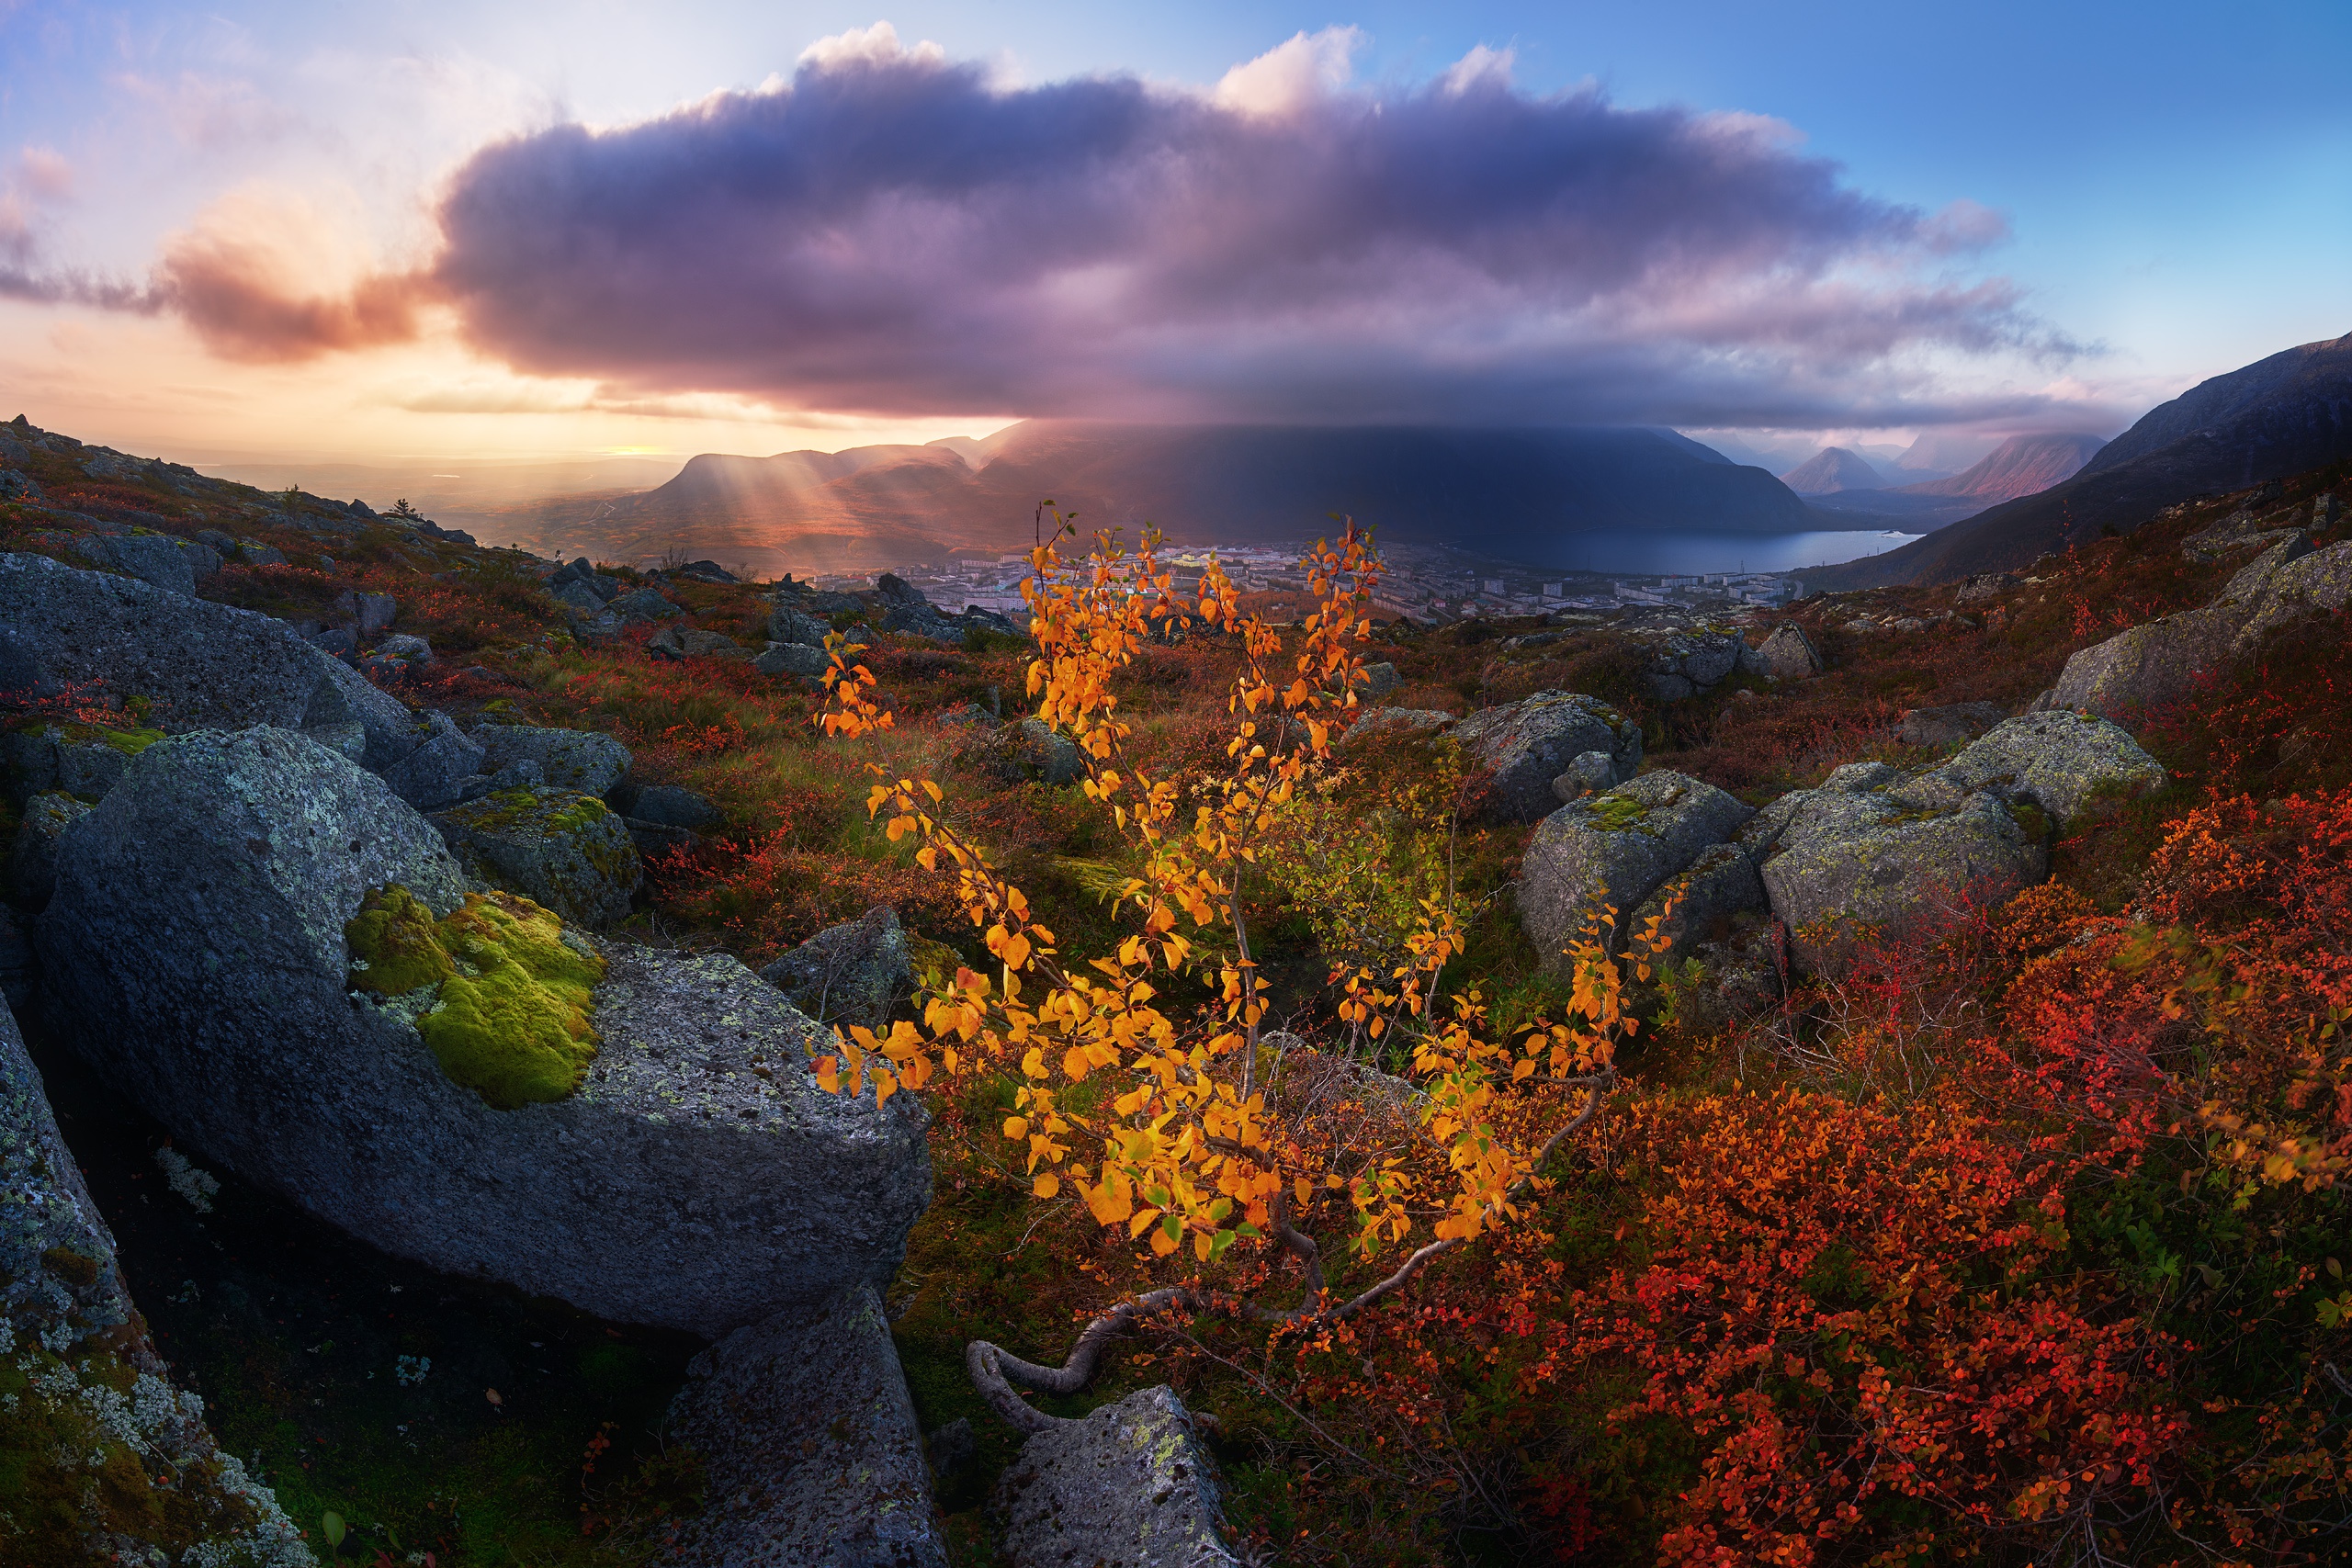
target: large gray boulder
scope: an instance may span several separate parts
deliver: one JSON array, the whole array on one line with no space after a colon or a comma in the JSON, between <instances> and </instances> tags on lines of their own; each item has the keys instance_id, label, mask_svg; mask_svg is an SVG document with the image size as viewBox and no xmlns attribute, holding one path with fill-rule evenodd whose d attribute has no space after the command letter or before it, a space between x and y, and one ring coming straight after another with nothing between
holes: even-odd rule
<instances>
[{"instance_id":1,"label":"large gray boulder","mask_svg":"<svg viewBox=\"0 0 2352 1568\"><path fill-rule=\"evenodd\" d=\"M387 767L419 743L415 719L401 704L273 618L188 597L130 579L70 568L40 556L0 554L0 684L11 689L90 687L107 699L148 698L152 705L144 723L165 731L264 724L308 734L370 767Z\"/></svg>"},{"instance_id":2,"label":"large gray boulder","mask_svg":"<svg viewBox=\"0 0 2352 1568\"><path fill-rule=\"evenodd\" d=\"M470 876L530 898L572 924L601 927L624 919L642 876L642 864L627 821L596 796L561 788L503 790L435 814L432 819Z\"/></svg>"},{"instance_id":3,"label":"large gray boulder","mask_svg":"<svg viewBox=\"0 0 2352 1568\"><path fill-rule=\"evenodd\" d=\"M1704 850L1726 840L1755 813L1720 788L1676 773L1659 770L1603 793L1561 807L1544 819L1526 851L1516 893L1523 928L1544 955L1546 971L1564 976L1573 968L1566 951L1592 919L1613 908L1615 919L1603 929L1610 947L1621 949L1634 928L1628 917L1663 884L1692 864Z\"/></svg>"},{"instance_id":4,"label":"large gray boulder","mask_svg":"<svg viewBox=\"0 0 2352 1568\"><path fill-rule=\"evenodd\" d=\"M1973 740L2003 721L2007 714L1998 704L1982 701L1906 710L1900 716L1896 739L1908 746L1940 747Z\"/></svg>"},{"instance_id":5,"label":"large gray boulder","mask_svg":"<svg viewBox=\"0 0 2352 1568\"><path fill-rule=\"evenodd\" d=\"M945 1568L949 1558L940 1532L922 1437L880 1300L870 1285L847 1291L820 1315L788 1314L738 1330L690 1363L687 1384L672 1407L669 1428L704 1461L707 1504L662 1559L694 1568Z\"/></svg>"},{"instance_id":6,"label":"large gray boulder","mask_svg":"<svg viewBox=\"0 0 2352 1568\"><path fill-rule=\"evenodd\" d=\"M1834 966L1855 941L1878 936L1897 938L1951 918L1971 900L1996 904L2047 874L2044 834L1991 793L1970 793L1950 807L1922 809L1884 788L1844 788L1834 784L1778 801L1769 827L1748 840L1772 913L1788 927L1792 960L1802 969L1817 972Z\"/></svg>"},{"instance_id":7,"label":"large gray boulder","mask_svg":"<svg viewBox=\"0 0 2352 1568\"><path fill-rule=\"evenodd\" d=\"M752 661L754 671L766 675L793 675L812 679L820 676L831 664L831 658L822 648L793 641L772 642Z\"/></svg>"},{"instance_id":8,"label":"large gray boulder","mask_svg":"<svg viewBox=\"0 0 2352 1568\"><path fill-rule=\"evenodd\" d=\"M610 737L591 731L486 723L476 727L472 739L483 748L482 771L492 774L526 761L535 764L546 784L599 796L609 795L629 767L633 757L626 746Z\"/></svg>"},{"instance_id":9,"label":"large gray boulder","mask_svg":"<svg viewBox=\"0 0 2352 1568\"><path fill-rule=\"evenodd\" d=\"M2047 874L2047 846L2053 833L2075 825L2105 797L2128 797L2163 785L2165 771L2115 724L2072 712L2044 712L2006 721L1937 766L1909 773L1875 761L1838 768L1818 789L1792 793L1771 803L1740 831L1739 841L1756 862L1772 912L1791 931L1791 953L1800 967L1816 970L1833 964L1855 938L1872 932L1896 937L1948 918L1967 901L1997 902Z\"/></svg>"},{"instance_id":10,"label":"large gray boulder","mask_svg":"<svg viewBox=\"0 0 2352 1568\"><path fill-rule=\"evenodd\" d=\"M1237 1561L1225 1543L1221 1500L1215 1467L1186 1407L1171 1389L1162 1385L1141 1390L1077 1420L1059 1422L1030 1438L998 1483L992 1505L1001 1522L999 1550L1013 1568L1224 1568Z\"/></svg>"},{"instance_id":11,"label":"large gray boulder","mask_svg":"<svg viewBox=\"0 0 2352 1568\"><path fill-rule=\"evenodd\" d=\"M1581 753L1598 750L1611 754L1619 781L1630 778L1641 761L1642 736L1639 727L1595 697L1547 690L1513 704L1475 712L1452 729L1469 757L1490 776L1481 812L1487 820L1532 822L1542 819L1559 807L1551 784Z\"/></svg>"},{"instance_id":12,"label":"large gray boulder","mask_svg":"<svg viewBox=\"0 0 2352 1568\"><path fill-rule=\"evenodd\" d=\"M1969 795L1986 790L2008 804L2029 803L2062 828L2076 821L2099 796L2132 797L2160 788L2168 777L2164 768L2116 724L2071 711L2047 711L2004 721L1943 762L1892 786L1894 796L1911 807L1938 810L1954 808Z\"/></svg>"},{"instance_id":13,"label":"large gray boulder","mask_svg":"<svg viewBox=\"0 0 2352 1568\"><path fill-rule=\"evenodd\" d=\"M11 1013L0 1006L0 1364L14 1373L20 1391L7 1395L6 1420L47 1427L45 1441L18 1452L27 1464L11 1474L9 1562L50 1563L90 1562L216 1563L242 1568L311 1568L314 1561L268 1488L248 1478L240 1461L217 1450L198 1397L175 1388L136 1312L118 1262L115 1239L81 1177Z\"/></svg>"},{"instance_id":14,"label":"large gray boulder","mask_svg":"<svg viewBox=\"0 0 2352 1568\"><path fill-rule=\"evenodd\" d=\"M909 942L893 908L880 905L858 919L827 928L760 970L762 978L784 992L804 1012L817 1021L846 1029L855 1024L882 1032L894 1004L912 988L913 974Z\"/></svg>"},{"instance_id":15,"label":"large gray boulder","mask_svg":"<svg viewBox=\"0 0 2352 1568\"><path fill-rule=\"evenodd\" d=\"M2352 592L2352 544L2338 544L2315 553L2303 535L2295 532L2239 570L2214 600L2200 608L2142 624L2072 656L2043 705L2050 708L2078 709L2109 717L2129 716L2177 700L2253 648L2272 629L2309 613L2342 608Z\"/></svg>"},{"instance_id":16,"label":"large gray boulder","mask_svg":"<svg viewBox=\"0 0 2352 1568\"><path fill-rule=\"evenodd\" d=\"M912 1099L826 1093L809 1071L814 1025L732 957L601 945L567 931L568 944L606 961L586 1020L601 1040L569 1097L501 1111L450 1077L415 1025L436 994L429 987L379 1003L360 993L345 931L369 891L397 885L437 916L457 909L466 893L458 867L432 825L375 779L324 748L281 730L185 735L147 749L103 804L62 837L53 898L37 933L58 1017L92 1066L177 1134L374 1246L449 1272L497 1279L615 1318L717 1336L785 1310L811 1310L849 1286L888 1276L929 1195L923 1114Z\"/></svg>"},{"instance_id":17,"label":"large gray boulder","mask_svg":"<svg viewBox=\"0 0 2352 1568\"><path fill-rule=\"evenodd\" d=\"M90 534L75 541L76 551L102 571L121 574L183 595L194 595L198 582L220 569L220 554L203 543L187 543L165 535L142 534Z\"/></svg>"}]
</instances>

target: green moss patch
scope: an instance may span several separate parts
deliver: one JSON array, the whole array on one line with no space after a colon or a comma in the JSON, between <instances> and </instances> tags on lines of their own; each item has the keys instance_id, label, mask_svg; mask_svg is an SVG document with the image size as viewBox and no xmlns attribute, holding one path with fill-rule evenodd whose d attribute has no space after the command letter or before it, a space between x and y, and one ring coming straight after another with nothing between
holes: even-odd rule
<instances>
[{"instance_id":1,"label":"green moss patch","mask_svg":"<svg viewBox=\"0 0 2352 1568\"><path fill-rule=\"evenodd\" d=\"M79 744L99 743L108 746L127 756L137 756L148 747L165 739L164 731L142 728L114 729L79 722L33 727L28 733L53 735L60 739Z\"/></svg>"},{"instance_id":2,"label":"green moss patch","mask_svg":"<svg viewBox=\"0 0 2352 1568\"><path fill-rule=\"evenodd\" d=\"M1649 807L1635 797L1611 793L1600 796L1591 804L1587 820L1590 826L1602 831L1620 831L1641 828L1648 812Z\"/></svg>"},{"instance_id":3,"label":"green moss patch","mask_svg":"<svg viewBox=\"0 0 2352 1568\"><path fill-rule=\"evenodd\" d=\"M450 809L449 819L468 828L488 832L557 837L572 833L610 815L610 808L598 797L575 791L515 789L497 793Z\"/></svg>"},{"instance_id":4,"label":"green moss patch","mask_svg":"<svg viewBox=\"0 0 2352 1568\"><path fill-rule=\"evenodd\" d=\"M438 920L405 889L395 886L372 894L346 929L353 987L384 997L405 996L428 986L437 988L430 1008L418 1018L417 1028L447 1076L500 1110L561 1100L575 1091L598 1041L590 1021L594 988L605 973L605 961L565 943L560 918L528 899L503 893L469 895L462 908Z\"/></svg>"}]
</instances>

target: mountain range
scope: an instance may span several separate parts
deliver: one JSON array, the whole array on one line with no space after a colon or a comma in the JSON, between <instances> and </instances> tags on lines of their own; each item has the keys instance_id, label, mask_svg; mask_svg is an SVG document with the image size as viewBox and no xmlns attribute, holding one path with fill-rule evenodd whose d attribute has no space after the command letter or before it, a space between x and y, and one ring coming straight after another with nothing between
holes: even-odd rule
<instances>
[{"instance_id":1,"label":"mountain range","mask_svg":"<svg viewBox=\"0 0 2352 1568\"><path fill-rule=\"evenodd\" d=\"M1030 547L1038 501L1048 496L1088 528L1156 524L1176 543L1298 540L1329 529L1332 513L1351 514L1396 542L1464 544L1488 555L1564 566L1562 535L1632 528L1770 535L1882 524L1826 522L1778 479L1668 430L1611 428L1289 427L1026 421L985 438L757 457L699 456L661 487L629 496L560 499L498 513L488 533L533 548L580 548L624 559L678 547L728 560L775 561L799 570L838 570L938 558L952 549L1007 552Z\"/></svg>"},{"instance_id":2,"label":"mountain range","mask_svg":"<svg viewBox=\"0 0 2352 1568\"><path fill-rule=\"evenodd\" d=\"M2199 384L2151 412L2102 448L2076 473L2055 487L2001 503L1892 552L1804 573L1806 586L1821 591L1949 581L1978 572L2018 570L2041 556L2112 531L2130 533L2166 506L2352 460L2352 334L2295 347Z\"/></svg>"}]
</instances>

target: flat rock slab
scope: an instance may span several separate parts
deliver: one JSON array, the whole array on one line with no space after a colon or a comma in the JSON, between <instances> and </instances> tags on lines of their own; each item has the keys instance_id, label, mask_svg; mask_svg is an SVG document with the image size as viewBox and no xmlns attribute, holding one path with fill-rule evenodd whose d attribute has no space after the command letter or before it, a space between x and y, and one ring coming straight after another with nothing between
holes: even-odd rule
<instances>
[{"instance_id":1,"label":"flat rock slab","mask_svg":"<svg viewBox=\"0 0 2352 1568\"><path fill-rule=\"evenodd\" d=\"M949 1559L938 1525L922 1439L879 1297L871 1286L858 1286L818 1315L785 1314L737 1331L695 1359L671 1414L671 1429L705 1460L707 1502L702 1514L684 1527L671 1561L688 1568L945 1568Z\"/></svg>"},{"instance_id":2,"label":"flat rock slab","mask_svg":"<svg viewBox=\"0 0 2352 1568\"><path fill-rule=\"evenodd\" d=\"M411 1021L422 1001L375 1002L350 990L345 928L369 890L398 884L438 913L461 902L460 872L432 825L375 779L326 749L280 730L180 736L144 750L105 802L60 838L55 893L38 938L74 1045L101 1073L186 1141L371 1244L450 1272L497 1279L615 1319L719 1335L787 1309L806 1310L894 1269L930 1190L923 1114L909 1095L885 1105L822 1090L808 1069L813 1024L735 959L612 945L591 1021L603 1043L571 1098L501 1111L447 1077Z\"/></svg>"},{"instance_id":3,"label":"flat rock slab","mask_svg":"<svg viewBox=\"0 0 2352 1568\"><path fill-rule=\"evenodd\" d=\"M1222 1568L1236 1561L1224 1542L1224 1523L1215 1467L1184 1405L1172 1390L1161 1384L1031 1437L1000 1481L992 1504L1002 1523L999 1551L1016 1568Z\"/></svg>"},{"instance_id":4,"label":"flat rock slab","mask_svg":"<svg viewBox=\"0 0 2352 1568\"><path fill-rule=\"evenodd\" d=\"M1894 787L1896 795L1908 804L1926 808L1955 808L1967 795L1988 790L2007 802L2029 802L2063 827L2077 820L2101 796L2132 797L2163 786L2166 771L2116 724L2073 711L2046 711L2003 721L1946 761Z\"/></svg>"}]
</instances>

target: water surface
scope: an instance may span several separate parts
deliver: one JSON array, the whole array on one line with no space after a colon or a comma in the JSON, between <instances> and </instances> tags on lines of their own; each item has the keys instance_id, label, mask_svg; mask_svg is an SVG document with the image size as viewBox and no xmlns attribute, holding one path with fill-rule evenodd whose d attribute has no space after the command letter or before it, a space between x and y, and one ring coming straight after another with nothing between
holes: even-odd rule
<instances>
[{"instance_id":1,"label":"water surface","mask_svg":"<svg viewBox=\"0 0 2352 1568\"><path fill-rule=\"evenodd\" d=\"M1883 553L1925 536L1884 531L1821 531L1780 535L1622 531L1566 533L1550 539L1531 563L1563 570L1635 574L1683 574L1747 571L1788 572Z\"/></svg>"}]
</instances>

